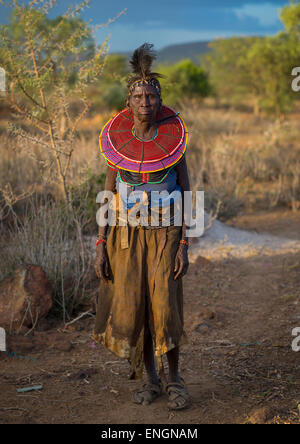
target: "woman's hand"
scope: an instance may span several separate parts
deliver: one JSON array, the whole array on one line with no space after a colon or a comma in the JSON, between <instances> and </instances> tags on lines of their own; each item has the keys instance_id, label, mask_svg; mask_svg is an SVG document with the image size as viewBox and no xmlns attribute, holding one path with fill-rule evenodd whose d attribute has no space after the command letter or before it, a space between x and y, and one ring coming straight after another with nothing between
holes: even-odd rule
<instances>
[{"instance_id":1,"label":"woman's hand","mask_svg":"<svg viewBox=\"0 0 300 444\"><path fill-rule=\"evenodd\" d=\"M175 275L174 277L175 281L178 277L183 277L187 272L189 264L188 255L188 250L187 246L183 244L179 244L179 246L175 259L175 266L174 271Z\"/></svg>"},{"instance_id":2,"label":"woman's hand","mask_svg":"<svg viewBox=\"0 0 300 444\"><path fill-rule=\"evenodd\" d=\"M108 281L110 277L109 274L109 261L107 252L105 244L101 242L96 248L96 255L94 263L94 267L97 277L101 279Z\"/></svg>"}]
</instances>

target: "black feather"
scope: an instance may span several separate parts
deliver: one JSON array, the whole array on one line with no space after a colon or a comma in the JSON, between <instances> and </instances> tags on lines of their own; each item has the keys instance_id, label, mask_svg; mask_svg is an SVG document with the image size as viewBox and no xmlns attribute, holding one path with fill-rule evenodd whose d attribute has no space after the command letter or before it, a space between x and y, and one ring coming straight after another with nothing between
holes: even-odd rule
<instances>
[{"instance_id":1,"label":"black feather","mask_svg":"<svg viewBox=\"0 0 300 444\"><path fill-rule=\"evenodd\" d=\"M135 50L130 61L132 67L133 73L140 77L140 78L145 79L151 76L151 67L153 62L156 58L156 54L153 49L153 44L145 43Z\"/></svg>"}]
</instances>

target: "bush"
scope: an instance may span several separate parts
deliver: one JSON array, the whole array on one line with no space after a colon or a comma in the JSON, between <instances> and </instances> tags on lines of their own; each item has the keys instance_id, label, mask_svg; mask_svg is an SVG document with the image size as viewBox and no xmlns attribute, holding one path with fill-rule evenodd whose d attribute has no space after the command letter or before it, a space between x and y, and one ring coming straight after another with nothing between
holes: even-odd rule
<instances>
[{"instance_id":1,"label":"bush","mask_svg":"<svg viewBox=\"0 0 300 444\"><path fill-rule=\"evenodd\" d=\"M210 189L205 192L205 212L214 214L220 220L224 222L233 218L237 216L243 207L243 202L239 199L223 190L214 190Z\"/></svg>"},{"instance_id":2,"label":"bush","mask_svg":"<svg viewBox=\"0 0 300 444\"><path fill-rule=\"evenodd\" d=\"M209 82L207 73L200 67L196 65L190 60L182 60L182 61L174 65L167 66L163 65L157 68L158 71L166 77L160 81L163 89L163 100L166 105L174 106L185 100L194 99L201 99L208 96L212 90Z\"/></svg>"},{"instance_id":3,"label":"bush","mask_svg":"<svg viewBox=\"0 0 300 444\"><path fill-rule=\"evenodd\" d=\"M108 55L106 59L102 75L100 80L96 86L96 92L92 90L94 106L95 104L106 110L113 111L121 111L125 106L125 101L127 93L127 76L129 72L127 58L121 55L115 54L111 55Z\"/></svg>"},{"instance_id":4,"label":"bush","mask_svg":"<svg viewBox=\"0 0 300 444\"><path fill-rule=\"evenodd\" d=\"M83 227L85 235L87 233L94 234L97 230L96 213L100 205L96 203L96 197L98 193L104 189L106 174L102 173L98 175L93 173L88 169L86 173L86 179L79 185L73 185L71 188L72 206L75 210L85 214L87 221L86 225Z\"/></svg>"}]
</instances>

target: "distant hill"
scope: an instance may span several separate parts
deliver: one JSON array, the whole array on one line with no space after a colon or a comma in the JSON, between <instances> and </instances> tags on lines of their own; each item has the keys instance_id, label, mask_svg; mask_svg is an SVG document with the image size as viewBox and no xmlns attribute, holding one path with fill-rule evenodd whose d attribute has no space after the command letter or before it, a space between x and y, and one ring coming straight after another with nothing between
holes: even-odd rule
<instances>
[{"instance_id":1,"label":"distant hill","mask_svg":"<svg viewBox=\"0 0 300 444\"><path fill-rule=\"evenodd\" d=\"M194 62L198 64L199 62L199 56L200 56L212 50L208 47L209 41L203 42L194 42L190 43L178 44L168 46L157 52L158 56L157 63L168 63L172 64L177 62L183 59L189 58ZM132 52L121 53L129 58L132 54Z\"/></svg>"},{"instance_id":2,"label":"distant hill","mask_svg":"<svg viewBox=\"0 0 300 444\"><path fill-rule=\"evenodd\" d=\"M209 42L194 42L190 43L171 45L164 48L158 52L158 63L175 63L183 59L189 58L194 62L198 64L199 62L199 56L200 56L212 50L208 46Z\"/></svg>"}]
</instances>

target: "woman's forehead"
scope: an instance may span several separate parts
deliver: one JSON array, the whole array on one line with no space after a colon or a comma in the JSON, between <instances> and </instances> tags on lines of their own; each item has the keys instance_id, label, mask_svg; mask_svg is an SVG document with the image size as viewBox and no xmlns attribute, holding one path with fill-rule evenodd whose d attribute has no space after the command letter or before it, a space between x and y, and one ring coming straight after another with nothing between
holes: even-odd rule
<instances>
[{"instance_id":1,"label":"woman's forehead","mask_svg":"<svg viewBox=\"0 0 300 444\"><path fill-rule=\"evenodd\" d=\"M142 94L144 93L149 94L153 94L153 93L157 94L156 88L154 86L145 84L145 85L136 86L133 91L132 94Z\"/></svg>"}]
</instances>

